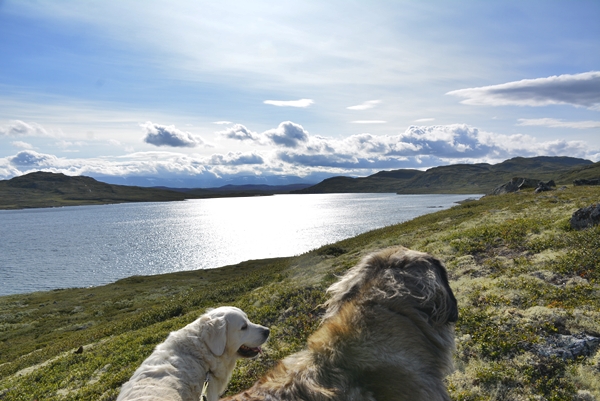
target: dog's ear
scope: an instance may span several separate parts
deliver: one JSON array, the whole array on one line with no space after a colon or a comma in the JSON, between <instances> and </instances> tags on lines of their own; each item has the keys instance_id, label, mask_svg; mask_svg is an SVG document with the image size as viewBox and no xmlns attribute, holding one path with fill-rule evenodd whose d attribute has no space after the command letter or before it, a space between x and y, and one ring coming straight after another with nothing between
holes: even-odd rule
<instances>
[{"instance_id":1,"label":"dog's ear","mask_svg":"<svg viewBox=\"0 0 600 401\"><path fill-rule=\"evenodd\" d=\"M210 351L217 356L221 356L224 352L226 344L226 320L224 316L215 316L210 319L206 324L204 329L203 338Z\"/></svg>"},{"instance_id":2,"label":"dog's ear","mask_svg":"<svg viewBox=\"0 0 600 401\"><path fill-rule=\"evenodd\" d=\"M444 324L449 323L456 323L458 319L458 308L457 301L450 286L446 269L440 261L432 257L429 261L435 270L436 280L431 282L428 288L435 290L428 298L428 302L420 309L428 314L433 321Z\"/></svg>"},{"instance_id":3,"label":"dog's ear","mask_svg":"<svg viewBox=\"0 0 600 401\"><path fill-rule=\"evenodd\" d=\"M446 299L444 303L447 318L446 319L446 323L456 323L458 320L458 306L457 301L451 288L449 284L448 276L447 271L443 264L438 260L436 258L434 265L437 267L445 292Z\"/></svg>"},{"instance_id":4,"label":"dog's ear","mask_svg":"<svg viewBox=\"0 0 600 401\"><path fill-rule=\"evenodd\" d=\"M440 324L455 323L458 319L458 309L456 299L449 284L447 272L441 261L429 255L422 254L415 258L407 260L400 270L397 270L397 279L408 292L414 303L414 307L425 314L430 322L437 325Z\"/></svg>"}]
</instances>

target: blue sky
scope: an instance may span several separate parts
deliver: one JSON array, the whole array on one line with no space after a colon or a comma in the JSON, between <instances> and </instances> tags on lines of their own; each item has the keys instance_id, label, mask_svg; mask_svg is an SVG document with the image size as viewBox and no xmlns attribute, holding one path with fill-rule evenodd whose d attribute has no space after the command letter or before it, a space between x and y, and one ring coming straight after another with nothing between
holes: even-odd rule
<instances>
[{"instance_id":1,"label":"blue sky","mask_svg":"<svg viewBox=\"0 0 600 401\"><path fill-rule=\"evenodd\" d=\"M0 0L0 180L38 170L87 175L113 182L200 187L247 183L315 182L332 175L365 176L381 170L430 167L458 163L496 163L515 156L570 156L600 161L600 1L536 1L126 1Z\"/></svg>"}]
</instances>

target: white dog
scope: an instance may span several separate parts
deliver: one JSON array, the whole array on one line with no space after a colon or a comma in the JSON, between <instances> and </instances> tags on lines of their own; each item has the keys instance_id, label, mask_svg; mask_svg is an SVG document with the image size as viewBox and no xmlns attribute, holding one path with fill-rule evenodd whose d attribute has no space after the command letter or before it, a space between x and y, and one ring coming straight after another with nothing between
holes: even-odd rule
<instances>
[{"instance_id":1,"label":"white dog","mask_svg":"<svg viewBox=\"0 0 600 401\"><path fill-rule=\"evenodd\" d=\"M123 385L117 401L147 400L198 401L202 395L209 401L216 401L226 388L238 358L252 358L262 352L260 345L266 341L269 335L269 329L249 321L245 313L238 308L225 306L210 310L195 321L177 331L171 332L166 341L158 345L154 351L134 373L130 380ZM203 395L203 384L208 386Z\"/></svg>"}]
</instances>

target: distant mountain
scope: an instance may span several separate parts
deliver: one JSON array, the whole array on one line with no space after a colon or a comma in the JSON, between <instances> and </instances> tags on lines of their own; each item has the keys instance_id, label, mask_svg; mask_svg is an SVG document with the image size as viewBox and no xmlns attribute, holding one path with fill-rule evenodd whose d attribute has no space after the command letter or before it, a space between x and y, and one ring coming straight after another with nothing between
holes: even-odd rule
<instances>
[{"instance_id":1,"label":"distant mountain","mask_svg":"<svg viewBox=\"0 0 600 401\"><path fill-rule=\"evenodd\" d=\"M161 177L153 176L112 176L97 174L93 174L92 177L99 181L111 184L131 186L152 187L156 187L173 189L180 188L205 188L210 189L219 188L225 185L242 186L249 185L280 186L300 184L313 185L330 176L331 175L314 175L309 177L305 177L280 175L242 176L231 177L228 181L210 174L205 174L201 176L191 176L187 177L177 176L166 176Z\"/></svg>"},{"instance_id":2,"label":"distant mountain","mask_svg":"<svg viewBox=\"0 0 600 401\"><path fill-rule=\"evenodd\" d=\"M154 188L164 189L191 194L199 195L222 194L241 194L245 193L258 195L263 194L284 194L310 187L313 184L291 184L287 185L227 185L219 187L205 188L181 188L159 187Z\"/></svg>"},{"instance_id":3,"label":"distant mountain","mask_svg":"<svg viewBox=\"0 0 600 401\"><path fill-rule=\"evenodd\" d=\"M14 209L64 206L137 202L182 201L186 199L224 197L268 195L279 193L286 193L306 187L310 184L303 184L279 186L261 185L246 185L238 186L230 185L218 188L194 189L154 188L108 184L87 176L68 176L60 173L34 172L7 180L0 180L0 209Z\"/></svg>"},{"instance_id":4,"label":"distant mountain","mask_svg":"<svg viewBox=\"0 0 600 401\"><path fill-rule=\"evenodd\" d=\"M322 193L391 192L407 194L442 193L489 193L496 187L516 176L546 181L552 179L558 184L572 184L573 179L584 178L600 178L600 163L594 163L588 160L568 157L551 157L543 156L530 158L518 157L510 159L498 164L458 164L431 168L425 171L413 170L406 169L380 172L367 177L358 178L344 177L333 177L313 186L293 193Z\"/></svg>"},{"instance_id":5,"label":"distant mountain","mask_svg":"<svg viewBox=\"0 0 600 401\"><path fill-rule=\"evenodd\" d=\"M397 192L402 190L407 184L425 173L425 172L417 170L395 170L393 171L382 171L367 177L352 178L352 177L339 176L326 179L320 183L305 189L294 191L294 193L366 193L389 192Z\"/></svg>"},{"instance_id":6,"label":"distant mountain","mask_svg":"<svg viewBox=\"0 0 600 401\"><path fill-rule=\"evenodd\" d=\"M435 167L424 171L409 169L382 171L367 177L356 178L340 176L326 179L316 185L304 184L274 185L253 184L243 185L228 185L211 188L193 188L143 187L109 184L90 177L41 172L36 172L6 180L0 180L0 209L10 209L133 202L151 202L220 197L257 196L287 193L391 193L414 194L441 193L489 193L495 188L509 181L515 176L543 181L554 180L557 185L571 184L576 179L600 179L600 162L594 163L588 160L566 157L539 157L527 158L517 157L498 164L463 164Z\"/></svg>"},{"instance_id":7,"label":"distant mountain","mask_svg":"<svg viewBox=\"0 0 600 401\"><path fill-rule=\"evenodd\" d=\"M183 200L187 197L179 192L165 190L107 184L86 176L68 176L60 173L34 172L7 180L0 181L0 209L34 208L39 207L51 207L90 204L100 204L147 201L168 201Z\"/></svg>"}]
</instances>

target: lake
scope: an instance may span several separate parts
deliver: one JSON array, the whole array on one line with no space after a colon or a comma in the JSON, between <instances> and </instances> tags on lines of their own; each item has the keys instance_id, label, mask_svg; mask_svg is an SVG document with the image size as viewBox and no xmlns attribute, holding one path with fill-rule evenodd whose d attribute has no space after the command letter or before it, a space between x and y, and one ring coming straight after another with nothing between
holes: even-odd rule
<instances>
[{"instance_id":1,"label":"lake","mask_svg":"<svg viewBox=\"0 0 600 401\"><path fill-rule=\"evenodd\" d=\"M134 275L152 275L186 270L207 269L238 263L247 260L296 255L374 229L406 221L422 215L454 206L455 202L469 198L478 198L482 195L407 195L385 194L307 194L256 197L191 200L180 202L141 203L0 211L0 295L14 294L62 288L98 286Z\"/></svg>"}]
</instances>

